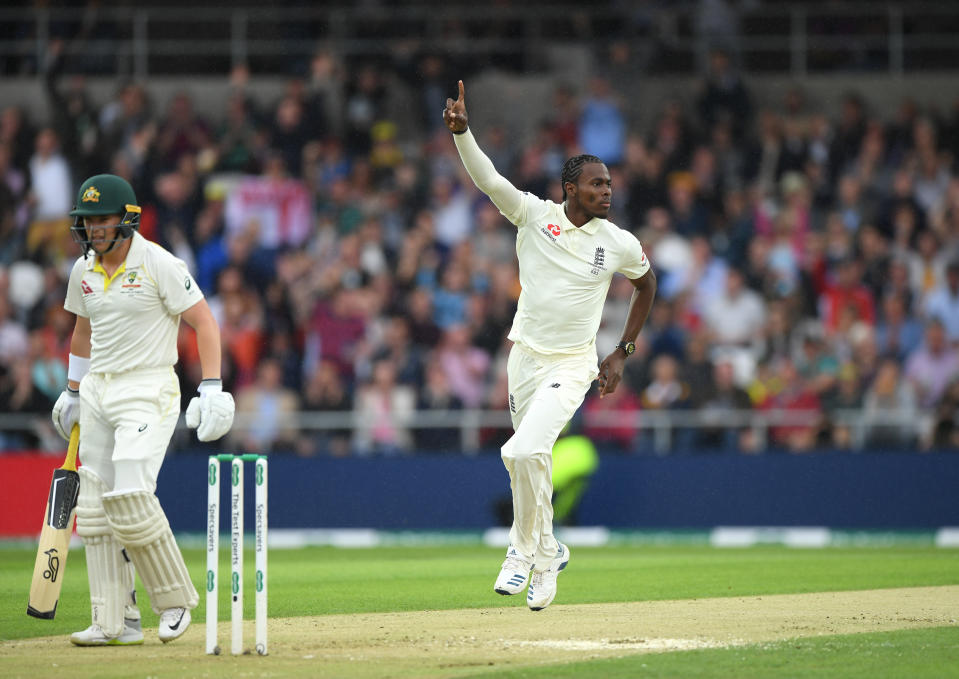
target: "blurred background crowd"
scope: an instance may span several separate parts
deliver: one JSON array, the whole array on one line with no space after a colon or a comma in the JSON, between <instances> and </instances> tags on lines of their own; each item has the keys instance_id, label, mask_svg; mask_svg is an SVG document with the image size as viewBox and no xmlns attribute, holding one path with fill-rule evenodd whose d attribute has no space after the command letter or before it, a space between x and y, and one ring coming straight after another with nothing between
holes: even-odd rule
<instances>
[{"instance_id":1,"label":"blurred background crowd","mask_svg":"<svg viewBox=\"0 0 959 679\"><path fill-rule=\"evenodd\" d=\"M229 92L215 115L200 114L188 89L160 102L137 80L119 83L112 98L95 99L63 51L72 36L52 40L35 73L45 84L47 115L36 119L14 105L0 111L0 399L4 413L45 419L63 386L73 317L62 308L67 275L79 251L68 233L77 185L88 175L111 171L131 181L143 210L140 232L188 262L220 322L224 349L224 383L237 399L238 417L229 445L235 450L341 455L463 450L460 429L444 425L461 411L507 411L506 340L519 292L513 228L466 177L440 113L458 78L480 73L483 63L466 64L429 52L376 59L348 58L322 43L275 100L256 96L247 64L233 64ZM613 221L639 236L660 279L658 298L618 392L600 401L593 390L573 424L603 448L628 454L701 450L759 453L767 450L959 448L959 111L928 110L911 98L889 111L872 110L855 90L828 104L812 102L797 85L774 106L758 106L733 49L711 49L690 96L640 102L648 114L639 121L621 77L604 67L579 80L556 79L547 114L521 139L506 125L475 118L473 132L500 172L520 188L559 201L561 164L568 156L587 151L605 159L613 178ZM619 340L632 286L619 275L613 282L596 346L603 357ZM179 371L184 402L193 395L200 374L191 330L181 328ZM0 449L56 447L51 429L0 430ZM391 105L399 88L410 94L415 128L408 134ZM494 451L510 433L504 425L480 427L476 447ZM322 428L302 427L304 414L331 414ZM665 444L652 424L670 423Z\"/></svg>"}]
</instances>

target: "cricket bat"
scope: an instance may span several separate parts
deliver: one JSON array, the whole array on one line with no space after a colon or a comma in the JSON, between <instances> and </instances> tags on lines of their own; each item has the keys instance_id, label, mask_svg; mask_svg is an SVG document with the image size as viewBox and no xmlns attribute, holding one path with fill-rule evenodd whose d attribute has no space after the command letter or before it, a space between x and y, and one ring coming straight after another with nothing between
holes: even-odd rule
<instances>
[{"instance_id":1,"label":"cricket bat","mask_svg":"<svg viewBox=\"0 0 959 679\"><path fill-rule=\"evenodd\" d=\"M67 454L63 465L54 471L49 493L33 576L27 610L28 615L44 619L54 619L60 594L74 521L80 482L76 464L79 444L79 425L73 425Z\"/></svg>"}]
</instances>

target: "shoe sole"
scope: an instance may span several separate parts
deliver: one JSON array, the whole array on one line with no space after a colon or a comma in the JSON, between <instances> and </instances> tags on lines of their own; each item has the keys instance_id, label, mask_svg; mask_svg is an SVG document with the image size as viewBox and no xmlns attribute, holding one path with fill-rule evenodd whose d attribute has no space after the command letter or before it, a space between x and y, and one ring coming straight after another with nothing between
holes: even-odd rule
<instances>
[{"instance_id":1,"label":"shoe sole","mask_svg":"<svg viewBox=\"0 0 959 679\"><path fill-rule=\"evenodd\" d=\"M165 638L163 637L158 637L162 643L166 644L171 642L174 641L182 636L185 631L185 630L179 634L175 636Z\"/></svg>"},{"instance_id":2,"label":"shoe sole","mask_svg":"<svg viewBox=\"0 0 959 679\"><path fill-rule=\"evenodd\" d=\"M518 594L523 590L518 590L514 592L508 591L504 589L500 589L494 588L494 592L501 595L508 596Z\"/></svg>"},{"instance_id":3,"label":"shoe sole","mask_svg":"<svg viewBox=\"0 0 959 679\"><path fill-rule=\"evenodd\" d=\"M72 644L79 647L91 647L114 646L122 646L143 645L144 640L142 639L131 641L121 641L117 639L101 642L83 642L71 639Z\"/></svg>"}]
</instances>

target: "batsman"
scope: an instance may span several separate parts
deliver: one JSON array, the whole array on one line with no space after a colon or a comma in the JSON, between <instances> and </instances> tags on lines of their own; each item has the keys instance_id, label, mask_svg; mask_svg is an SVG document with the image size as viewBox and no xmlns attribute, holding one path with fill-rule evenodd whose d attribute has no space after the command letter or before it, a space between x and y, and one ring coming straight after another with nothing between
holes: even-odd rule
<instances>
[{"instance_id":1,"label":"batsman","mask_svg":"<svg viewBox=\"0 0 959 679\"><path fill-rule=\"evenodd\" d=\"M72 267L64 307L77 316L70 346L67 386L53 408L53 423L65 439L76 422L80 424L80 485L76 515L77 532L84 542L89 578L92 625L71 635L71 642L79 646L143 644L143 638L133 576L137 571L159 620L158 638L165 643L182 636L199 599L156 493L157 476L179 416L180 393L174 366L177 361L176 341L181 317L195 329L202 374L197 396L190 401L185 419L201 441L217 440L229 431L235 414L232 395L222 390L220 333L217 322L185 263L138 233L141 210L130 184L118 175L100 174L85 180L78 191L71 234L84 251Z\"/></svg>"}]
</instances>

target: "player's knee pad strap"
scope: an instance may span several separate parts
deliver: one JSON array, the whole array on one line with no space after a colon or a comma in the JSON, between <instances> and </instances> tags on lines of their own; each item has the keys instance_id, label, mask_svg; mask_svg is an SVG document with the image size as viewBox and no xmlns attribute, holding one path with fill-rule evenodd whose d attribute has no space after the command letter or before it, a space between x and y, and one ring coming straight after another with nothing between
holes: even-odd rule
<instances>
[{"instance_id":1,"label":"player's knee pad strap","mask_svg":"<svg viewBox=\"0 0 959 679\"><path fill-rule=\"evenodd\" d=\"M141 490L104 495L103 504L110 527L131 558L150 597L153 610L158 613L167 608L178 607L194 608L198 602L198 595L191 581L181 554L170 529L168 521L155 494Z\"/></svg>"},{"instance_id":2,"label":"player's knee pad strap","mask_svg":"<svg viewBox=\"0 0 959 679\"><path fill-rule=\"evenodd\" d=\"M107 521L103 506L102 497L108 489L105 483L95 474L84 467L80 467L78 471L80 478L80 487L77 500L76 519L77 534L87 542L87 538L112 535L112 531Z\"/></svg>"}]
</instances>

